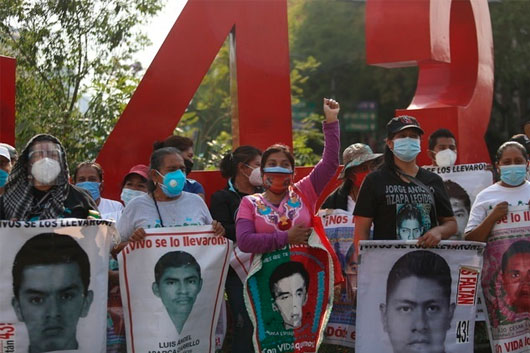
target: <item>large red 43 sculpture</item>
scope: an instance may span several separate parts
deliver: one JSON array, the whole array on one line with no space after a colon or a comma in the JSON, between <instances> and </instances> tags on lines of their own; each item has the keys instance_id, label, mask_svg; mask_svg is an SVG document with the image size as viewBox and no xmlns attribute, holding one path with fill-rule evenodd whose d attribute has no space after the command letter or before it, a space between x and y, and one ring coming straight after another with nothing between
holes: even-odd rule
<instances>
[{"instance_id":1,"label":"large red 43 sculpture","mask_svg":"<svg viewBox=\"0 0 530 353\"><path fill-rule=\"evenodd\" d=\"M106 174L106 196L117 198L122 177L133 164L148 163L153 141L162 139L172 133L228 34L232 32L231 74L237 84L232 96L233 111L232 128L234 146L249 144L262 148L276 142L292 144L287 11L287 0L189 0L176 22L102 149L97 160L102 164ZM366 0L366 46L368 64L392 68L414 65L419 66L418 86L411 104L406 110L397 110L397 114L408 114L416 116L428 134L441 126L451 129L457 137L460 163L485 161L489 158L483 137L488 126L493 90L493 44L487 0L421 0L411 1L389 0ZM5 57L0 59L0 138L10 143L14 138L14 63ZM194 172L194 177L204 184L207 194L222 187L224 182L216 172ZM308 170L298 172L299 177Z\"/></svg>"}]
</instances>

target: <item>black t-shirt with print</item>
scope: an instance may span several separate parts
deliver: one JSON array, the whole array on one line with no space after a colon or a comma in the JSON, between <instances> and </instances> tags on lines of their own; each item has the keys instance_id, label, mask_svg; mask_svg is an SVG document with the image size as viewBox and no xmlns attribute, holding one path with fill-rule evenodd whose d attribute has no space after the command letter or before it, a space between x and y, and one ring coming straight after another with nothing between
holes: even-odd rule
<instances>
[{"instance_id":1,"label":"black t-shirt with print","mask_svg":"<svg viewBox=\"0 0 530 353\"><path fill-rule=\"evenodd\" d=\"M397 174L387 168L383 168L367 175L360 190L355 208L354 215L373 218L374 227L373 240L405 240L415 239L422 235L436 224L435 215L430 195L421 186L403 181ZM442 179L436 174L420 168L417 174L416 178L429 187L435 199L437 217L449 217L453 216L451 205Z\"/></svg>"}]
</instances>

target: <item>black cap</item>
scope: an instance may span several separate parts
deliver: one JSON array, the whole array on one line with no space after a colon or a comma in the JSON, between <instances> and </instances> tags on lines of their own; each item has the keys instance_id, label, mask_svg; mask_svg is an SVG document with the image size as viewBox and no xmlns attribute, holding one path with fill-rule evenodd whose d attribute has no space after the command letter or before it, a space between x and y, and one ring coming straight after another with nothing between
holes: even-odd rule
<instances>
[{"instance_id":1,"label":"black cap","mask_svg":"<svg viewBox=\"0 0 530 353\"><path fill-rule=\"evenodd\" d=\"M388 122L386 126L387 130L387 136L390 137L398 132L408 128L414 128L418 130L420 134L424 134L424 132L415 118L411 116L404 115L402 116L394 117Z\"/></svg>"}]
</instances>

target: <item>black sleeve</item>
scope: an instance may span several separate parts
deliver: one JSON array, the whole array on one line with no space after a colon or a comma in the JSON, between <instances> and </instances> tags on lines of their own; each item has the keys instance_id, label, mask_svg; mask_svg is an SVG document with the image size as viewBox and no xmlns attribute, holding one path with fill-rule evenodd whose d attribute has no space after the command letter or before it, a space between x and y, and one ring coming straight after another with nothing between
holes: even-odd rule
<instances>
[{"instance_id":1,"label":"black sleeve","mask_svg":"<svg viewBox=\"0 0 530 353\"><path fill-rule=\"evenodd\" d=\"M363 182L358 196L353 214L358 216L370 218L375 218L377 210L376 197L375 191L376 177L375 173L372 173L367 175L367 176Z\"/></svg>"},{"instance_id":2,"label":"black sleeve","mask_svg":"<svg viewBox=\"0 0 530 353\"><path fill-rule=\"evenodd\" d=\"M87 191L74 185L69 185L69 192L67 197L64 203L65 209L64 218L77 218L84 219L88 218L90 209L91 210L99 211L96 203Z\"/></svg>"},{"instance_id":3,"label":"black sleeve","mask_svg":"<svg viewBox=\"0 0 530 353\"><path fill-rule=\"evenodd\" d=\"M433 175L436 179L433 183L433 187L435 191L434 195L436 204L437 216L440 217L450 217L454 216L450 201L443 181L439 175Z\"/></svg>"},{"instance_id":4,"label":"black sleeve","mask_svg":"<svg viewBox=\"0 0 530 353\"><path fill-rule=\"evenodd\" d=\"M227 196L223 189L216 192L211 196L210 205L210 213L213 219L221 223L225 229L225 236L229 239L235 242L236 240L235 223L233 214L231 214L230 206L228 201Z\"/></svg>"}]
</instances>

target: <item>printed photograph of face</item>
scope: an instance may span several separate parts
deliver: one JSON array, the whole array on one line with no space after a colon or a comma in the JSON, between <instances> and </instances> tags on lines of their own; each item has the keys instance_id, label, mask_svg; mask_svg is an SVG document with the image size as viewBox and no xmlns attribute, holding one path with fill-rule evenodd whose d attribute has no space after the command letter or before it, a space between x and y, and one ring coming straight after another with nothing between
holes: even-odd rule
<instances>
[{"instance_id":1,"label":"printed photograph of face","mask_svg":"<svg viewBox=\"0 0 530 353\"><path fill-rule=\"evenodd\" d=\"M384 331L388 334L394 353L445 353L444 343L448 329L450 328L456 304L451 303L451 274L449 266L443 257L426 250L408 252L396 261L388 275L386 291L386 302L379 305Z\"/></svg>"},{"instance_id":2,"label":"printed photograph of face","mask_svg":"<svg viewBox=\"0 0 530 353\"><path fill-rule=\"evenodd\" d=\"M397 232L399 239L404 240L413 240L419 238L425 231L423 223L422 211L416 205L410 204L403 204L399 209L396 218Z\"/></svg>"},{"instance_id":3,"label":"printed photograph of face","mask_svg":"<svg viewBox=\"0 0 530 353\"><path fill-rule=\"evenodd\" d=\"M154 271L155 280L152 284L152 291L155 296L160 298L166 310L178 333L181 333L198 295L201 290L203 282L201 275L201 269L195 258L189 253L182 251L173 251L165 254L158 260L155 266Z\"/></svg>"},{"instance_id":4,"label":"printed photograph of face","mask_svg":"<svg viewBox=\"0 0 530 353\"><path fill-rule=\"evenodd\" d=\"M512 310L517 313L526 312L530 312L530 241L521 240L513 243L504 253L502 257L502 277L503 287L506 293L506 302L510 305Z\"/></svg>"},{"instance_id":5,"label":"printed photograph of face","mask_svg":"<svg viewBox=\"0 0 530 353\"><path fill-rule=\"evenodd\" d=\"M74 350L79 349L76 334L79 319L87 316L93 299L93 292L88 290L90 282L90 262L87 254L74 239L68 236L51 233L41 233L27 241L16 254L12 269L13 283L13 293L12 304L18 320L25 323L29 337L29 353L47 352L61 350Z\"/></svg>"},{"instance_id":6,"label":"printed photograph of face","mask_svg":"<svg viewBox=\"0 0 530 353\"><path fill-rule=\"evenodd\" d=\"M450 180L443 181L450 199L451 206L456 219L458 228L458 232L449 239L457 239L462 240L464 237L464 231L468 221L470 212L471 204L470 198L467 192L457 183Z\"/></svg>"},{"instance_id":7,"label":"printed photograph of face","mask_svg":"<svg viewBox=\"0 0 530 353\"><path fill-rule=\"evenodd\" d=\"M294 329L298 328L302 325L303 313L303 307L307 301L307 293L309 285L309 275L302 263L294 261L283 263L276 267L269 278L269 287L271 295L273 301L272 306L274 311L279 311L283 321L285 329Z\"/></svg>"}]
</instances>

